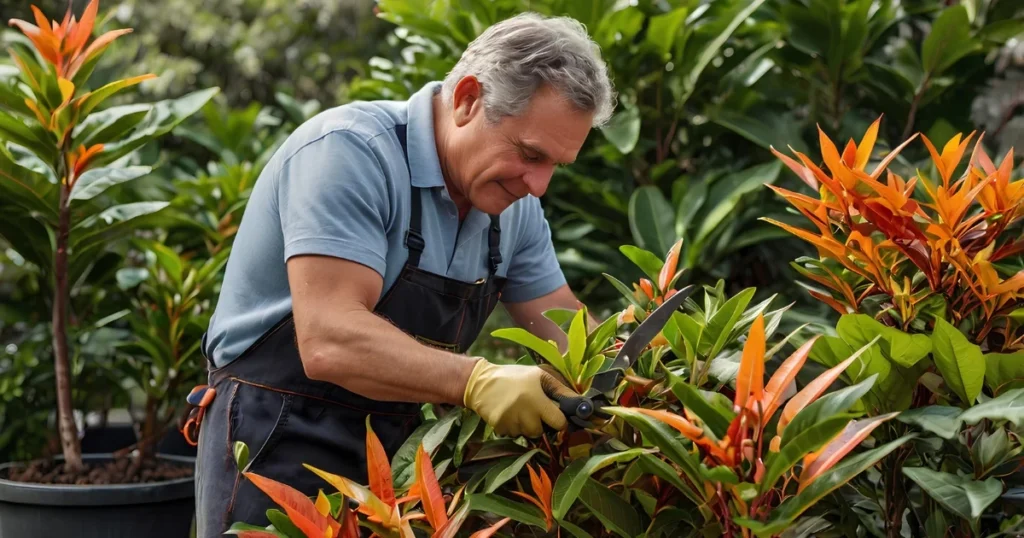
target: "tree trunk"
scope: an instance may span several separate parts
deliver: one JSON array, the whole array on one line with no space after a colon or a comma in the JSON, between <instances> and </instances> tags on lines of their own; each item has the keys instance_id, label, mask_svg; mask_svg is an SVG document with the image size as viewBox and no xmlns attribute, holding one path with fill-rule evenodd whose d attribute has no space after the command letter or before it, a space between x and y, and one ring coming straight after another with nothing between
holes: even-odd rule
<instances>
[{"instance_id":1,"label":"tree trunk","mask_svg":"<svg viewBox=\"0 0 1024 538\"><path fill-rule=\"evenodd\" d=\"M66 185L60 185L59 222L56 240L56 249L54 269L55 275L55 289L52 318L56 387L58 406L58 425L63 455L65 459L65 469L70 472L76 472L82 469L81 448L76 425L74 421L66 322L69 298L68 275L68 241L70 225L70 176ZM63 169L65 177L69 176Z\"/></svg>"}]
</instances>

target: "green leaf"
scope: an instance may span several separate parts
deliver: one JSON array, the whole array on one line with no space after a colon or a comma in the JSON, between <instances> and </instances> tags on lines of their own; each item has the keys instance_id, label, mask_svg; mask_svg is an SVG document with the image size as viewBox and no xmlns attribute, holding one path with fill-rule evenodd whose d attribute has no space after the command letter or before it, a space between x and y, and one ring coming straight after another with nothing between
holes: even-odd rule
<instances>
[{"instance_id":1,"label":"green leaf","mask_svg":"<svg viewBox=\"0 0 1024 538\"><path fill-rule=\"evenodd\" d=\"M218 92L220 88L210 88L189 93L179 98L166 100L155 103L143 119L135 126L130 135L105 145L104 151L99 154L93 162L95 166L101 166L114 162L145 144L169 132L176 126L199 110Z\"/></svg>"},{"instance_id":2,"label":"green leaf","mask_svg":"<svg viewBox=\"0 0 1024 538\"><path fill-rule=\"evenodd\" d=\"M1007 391L997 397L982 403L974 405L960 414L960 420L968 424L973 425L985 419L996 421L997 420L1008 421L1016 425L1024 424L1024 388Z\"/></svg>"},{"instance_id":3,"label":"green leaf","mask_svg":"<svg viewBox=\"0 0 1024 538\"><path fill-rule=\"evenodd\" d=\"M688 451L681 441L681 437L674 429L660 421L629 408L621 407L605 407L604 411L621 418L640 431L646 441L656 447L671 461L680 467L691 480L698 484L702 481L697 456ZM685 489L681 491L699 507L704 503L703 492L699 490Z\"/></svg>"},{"instance_id":4,"label":"green leaf","mask_svg":"<svg viewBox=\"0 0 1024 538\"><path fill-rule=\"evenodd\" d=\"M555 344L543 340L526 330L518 327L498 329L492 332L492 336L512 341L525 347L539 354L561 374L567 379L572 379L572 373L569 369L562 355Z\"/></svg>"},{"instance_id":5,"label":"green leaf","mask_svg":"<svg viewBox=\"0 0 1024 538\"><path fill-rule=\"evenodd\" d=\"M50 135L35 123L27 124L22 120L0 110L0 142L7 141L23 146L34 153L46 162L50 162L56 153L56 139L50 140Z\"/></svg>"},{"instance_id":6,"label":"green leaf","mask_svg":"<svg viewBox=\"0 0 1024 538\"><path fill-rule=\"evenodd\" d=\"M236 465L240 472L243 472L248 464L249 460L249 450L246 444L240 441L236 441L233 446L233 454L236 464Z\"/></svg>"},{"instance_id":7,"label":"green leaf","mask_svg":"<svg viewBox=\"0 0 1024 538\"><path fill-rule=\"evenodd\" d=\"M245 532L258 533L262 533L255 536L271 536L281 538L291 538L291 537L275 530L267 530L266 528L242 522L234 522L231 526L224 534L233 535L239 535Z\"/></svg>"},{"instance_id":8,"label":"green leaf","mask_svg":"<svg viewBox=\"0 0 1024 538\"><path fill-rule=\"evenodd\" d=\"M509 517L516 521L545 529L546 525L543 513L535 506L513 500L491 493L469 495L467 501L473 511L492 513L500 517Z\"/></svg>"},{"instance_id":9,"label":"green leaf","mask_svg":"<svg viewBox=\"0 0 1024 538\"><path fill-rule=\"evenodd\" d=\"M986 385L992 390L993 394L997 395L1007 390L1018 388L1024 388L1024 350L1013 353L988 353L984 355L986 365L985 374Z\"/></svg>"},{"instance_id":10,"label":"green leaf","mask_svg":"<svg viewBox=\"0 0 1024 538\"><path fill-rule=\"evenodd\" d=\"M592 361L599 362L599 357L595 357L601 350L607 347L609 343L609 339L613 338L618 328L617 315L612 314L596 328L591 333L588 337L588 342L586 352L586 356L591 358Z\"/></svg>"},{"instance_id":11,"label":"green leaf","mask_svg":"<svg viewBox=\"0 0 1024 538\"><path fill-rule=\"evenodd\" d=\"M289 538L307 538L304 532L292 523L289 517L283 512L277 509L268 509L266 513L268 519L275 529L286 535Z\"/></svg>"},{"instance_id":12,"label":"green leaf","mask_svg":"<svg viewBox=\"0 0 1024 538\"><path fill-rule=\"evenodd\" d=\"M622 253L641 269L652 282L657 282L660 271L664 264L664 262L651 252L632 245L623 245L618 248Z\"/></svg>"},{"instance_id":13,"label":"green leaf","mask_svg":"<svg viewBox=\"0 0 1024 538\"><path fill-rule=\"evenodd\" d=\"M882 337L880 344L884 355L904 367L911 367L929 354L932 350L932 341L927 335L921 334L910 335L898 329L885 326L870 316L863 314L847 314L842 316L837 326L837 332L842 339L853 346L859 346L869 341L877 335Z\"/></svg>"},{"instance_id":14,"label":"green leaf","mask_svg":"<svg viewBox=\"0 0 1024 538\"><path fill-rule=\"evenodd\" d=\"M929 33L924 40L921 57L924 70L935 77L943 72L963 57L981 49L980 43L970 37L971 27L966 9L962 4L943 9L933 24Z\"/></svg>"},{"instance_id":15,"label":"green leaf","mask_svg":"<svg viewBox=\"0 0 1024 538\"><path fill-rule=\"evenodd\" d=\"M917 426L942 438L950 440L956 436L960 429L961 421L960 417L962 410L956 407L936 405L903 411L896 419L902 422Z\"/></svg>"},{"instance_id":16,"label":"green leaf","mask_svg":"<svg viewBox=\"0 0 1024 538\"><path fill-rule=\"evenodd\" d=\"M83 145L87 147L96 144L106 144L119 138L128 132L144 119L152 108L152 104L129 104L107 108L90 115L75 126L72 132L73 146Z\"/></svg>"},{"instance_id":17,"label":"green leaf","mask_svg":"<svg viewBox=\"0 0 1024 538\"><path fill-rule=\"evenodd\" d=\"M626 285L613 276L606 273L601 274L631 303L637 307L642 309L644 307L635 297L632 290Z\"/></svg>"},{"instance_id":18,"label":"green leaf","mask_svg":"<svg viewBox=\"0 0 1024 538\"><path fill-rule=\"evenodd\" d=\"M474 412L468 409L464 409L464 417L462 421L453 456L453 462L456 467L461 466L463 451L466 445L472 436L478 428L482 418Z\"/></svg>"},{"instance_id":19,"label":"green leaf","mask_svg":"<svg viewBox=\"0 0 1024 538\"><path fill-rule=\"evenodd\" d=\"M70 200L88 200L103 192L109 187L145 176L153 169L148 166L128 166L126 167L107 167L91 169L80 176L73 185Z\"/></svg>"},{"instance_id":20,"label":"green leaf","mask_svg":"<svg viewBox=\"0 0 1024 538\"><path fill-rule=\"evenodd\" d=\"M715 33L698 51L697 55L685 57L679 66L680 72L684 74L682 81L682 94L677 96L677 107L682 106L693 92L700 76L705 68L719 53L720 49L740 25L755 11L763 4L765 0L748 0L744 2L737 2L735 8L729 12L721 13L713 22L700 26L701 38L708 28ZM694 49L687 47L687 53Z\"/></svg>"},{"instance_id":21,"label":"green leaf","mask_svg":"<svg viewBox=\"0 0 1024 538\"><path fill-rule=\"evenodd\" d=\"M765 463L766 471L760 485L762 495L773 488L781 476L795 465L806 455L816 451L833 439L843 430L850 421L850 417L844 414L831 417L815 423L784 440L780 451L776 453L770 453ZM790 433L788 428L785 433Z\"/></svg>"},{"instance_id":22,"label":"green leaf","mask_svg":"<svg viewBox=\"0 0 1024 538\"><path fill-rule=\"evenodd\" d=\"M702 220L701 225L695 236L693 248L700 248L704 246L711 235L716 230L722 229L721 224L726 218L735 213L736 208L744 196L752 192L776 181L782 169L782 162L777 160L768 163L752 167L729 175L718 181L724 188L714 188L708 204L710 208Z\"/></svg>"},{"instance_id":23,"label":"green leaf","mask_svg":"<svg viewBox=\"0 0 1024 538\"><path fill-rule=\"evenodd\" d=\"M724 411L710 405L702 396L697 388L687 383L679 377L666 369L666 375L672 392L686 408L692 412L705 423L719 441L724 438L735 415L730 416L725 414Z\"/></svg>"},{"instance_id":24,"label":"green leaf","mask_svg":"<svg viewBox=\"0 0 1024 538\"><path fill-rule=\"evenodd\" d=\"M517 475L531 458L540 451L537 449L533 449L516 458L505 458L491 467L486 476L484 490L485 493L492 493L498 490L499 487Z\"/></svg>"},{"instance_id":25,"label":"green leaf","mask_svg":"<svg viewBox=\"0 0 1024 538\"><path fill-rule=\"evenodd\" d=\"M639 514L630 504L618 496L614 491L603 484L591 478L587 478L579 494L579 499L602 524L607 529L625 538L631 538L641 535L643 531Z\"/></svg>"},{"instance_id":26,"label":"green leaf","mask_svg":"<svg viewBox=\"0 0 1024 538\"><path fill-rule=\"evenodd\" d=\"M144 76L134 77L113 81L85 95L79 106L79 117L84 118L88 116L95 107L111 96L126 88L141 82L146 78L151 78Z\"/></svg>"},{"instance_id":27,"label":"green leaf","mask_svg":"<svg viewBox=\"0 0 1024 538\"><path fill-rule=\"evenodd\" d=\"M761 522L744 518L734 518L735 523L753 530L758 537L767 537L778 533L789 527L798 517L824 497L873 465L910 439L915 435L906 435L888 443L846 459L836 466L822 474L801 492L787 499L770 513L767 522Z\"/></svg>"},{"instance_id":28,"label":"green leaf","mask_svg":"<svg viewBox=\"0 0 1024 538\"><path fill-rule=\"evenodd\" d=\"M716 312L702 332L697 347L697 351L709 359L714 359L730 340L734 328L742 316L745 309L754 295L756 288L747 288L731 298Z\"/></svg>"},{"instance_id":29,"label":"green leaf","mask_svg":"<svg viewBox=\"0 0 1024 538\"><path fill-rule=\"evenodd\" d=\"M613 115L600 129L604 136L609 141L623 154L631 153L639 140L640 135L641 119L639 109L634 106L624 106L621 110Z\"/></svg>"},{"instance_id":30,"label":"green leaf","mask_svg":"<svg viewBox=\"0 0 1024 538\"><path fill-rule=\"evenodd\" d=\"M694 518L692 511L669 506L658 512L643 536L646 538L661 538L662 536L673 538L678 536L693 535L689 533L683 533L682 528L696 529L700 524Z\"/></svg>"},{"instance_id":31,"label":"green leaf","mask_svg":"<svg viewBox=\"0 0 1024 538\"><path fill-rule=\"evenodd\" d=\"M646 35L646 42L652 46L662 57L669 53L676 38L683 28L683 24L689 11L686 7L681 7L668 12L651 17L649 21L649 26Z\"/></svg>"},{"instance_id":32,"label":"green leaf","mask_svg":"<svg viewBox=\"0 0 1024 538\"><path fill-rule=\"evenodd\" d=\"M569 380L578 381L577 376L585 358L587 334L585 312L585 308L580 308L577 312L570 326L568 333L568 351L569 361L567 365L567 369L570 373Z\"/></svg>"},{"instance_id":33,"label":"green leaf","mask_svg":"<svg viewBox=\"0 0 1024 538\"><path fill-rule=\"evenodd\" d=\"M559 528L565 529L576 538L593 538L593 536L583 529L567 521L560 520L558 523Z\"/></svg>"},{"instance_id":34,"label":"green leaf","mask_svg":"<svg viewBox=\"0 0 1024 538\"><path fill-rule=\"evenodd\" d=\"M632 460L646 451L642 449L636 448L625 451L577 459L564 469L555 482L552 495L553 514L556 519L562 519L576 500L579 493L587 479L596 472L610 465Z\"/></svg>"},{"instance_id":35,"label":"green leaf","mask_svg":"<svg viewBox=\"0 0 1024 538\"><path fill-rule=\"evenodd\" d=\"M952 474L934 471L928 468L914 467L903 467L903 473L917 484L933 499L943 507L969 522L976 535L978 535L979 518L987 507L1002 494L1002 482L994 477L983 481L978 481Z\"/></svg>"},{"instance_id":36,"label":"green leaf","mask_svg":"<svg viewBox=\"0 0 1024 538\"><path fill-rule=\"evenodd\" d=\"M135 226L140 218L156 213L169 206L169 202L161 201L153 202L136 202L117 205L84 219L72 227L72 249L77 255L81 255L87 248L99 243L105 243L131 231Z\"/></svg>"},{"instance_id":37,"label":"green leaf","mask_svg":"<svg viewBox=\"0 0 1024 538\"><path fill-rule=\"evenodd\" d=\"M852 407L866 394L871 390L877 379L876 375L873 375L858 383L824 395L808 405L797 413L783 431L782 440L783 446L812 426L835 416L846 413Z\"/></svg>"},{"instance_id":38,"label":"green leaf","mask_svg":"<svg viewBox=\"0 0 1024 538\"><path fill-rule=\"evenodd\" d=\"M677 237L688 237L690 225L698 214L707 196L707 182L695 180L690 182L685 193L679 201L676 213L676 218L675 222L676 230ZM676 185L680 184L683 180L677 180ZM688 243L685 247L689 248Z\"/></svg>"},{"instance_id":39,"label":"green leaf","mask_svg":"<svg viewBox=\"0 0 1024 538\"><path fill-rule=\"evenodd\" d=\"M932 335L934 361L947 384L961 399L967 405L973 404L981 390L984 381L985 367L984 357L980 347L972 343L956 328L944 320L936 319L935 329Z\"/></svg>"},{"instance_id":40,"label":"green leaf","mask_svg":"<svg viewBox=\"0 0 1024 538\"><path fill-rule=\"evenodd\" d=\"M44 222L55 228L58 221L57 207L56 199L52 203L42 194L49 184L47 178L38 172L18 164L2 151L0 151L0 200L14 204L32 213L38 214Z\"/></svg>"},{"instance_id":41,"label":"green leaf","mask_svg":"<svg viewBox=\"0 0 1024 538\"><path fill-rule=\"evenodd\" d=\"M628 215L630 226L634 241L638 247L652 251L656 256L665 257L674 242L674 212L669 202L657 187L647 185L637 188L633 193L629 202Z\"/></svg>"}]
</instances>

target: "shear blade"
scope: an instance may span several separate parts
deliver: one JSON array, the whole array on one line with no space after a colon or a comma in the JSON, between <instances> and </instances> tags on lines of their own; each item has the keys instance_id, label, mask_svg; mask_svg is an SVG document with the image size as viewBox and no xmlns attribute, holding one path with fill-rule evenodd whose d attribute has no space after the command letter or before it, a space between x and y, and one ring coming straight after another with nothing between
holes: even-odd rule
<instances>
[{"instance_id":1,"label":"shear blade","mask_svg":"<svg viewBox=\"0 0 1024 538\"><path fill-rule=\"evenodd\" d=\"M592 383L592 393L596 394L605 393L614 389L625 374L626 370L634 364L637 358L669 321L673 314L692 293L695 288L691 285L683 288L656 308L629 337L618 352L610 368L596 375Z\"/></svg>"}]
</instances>

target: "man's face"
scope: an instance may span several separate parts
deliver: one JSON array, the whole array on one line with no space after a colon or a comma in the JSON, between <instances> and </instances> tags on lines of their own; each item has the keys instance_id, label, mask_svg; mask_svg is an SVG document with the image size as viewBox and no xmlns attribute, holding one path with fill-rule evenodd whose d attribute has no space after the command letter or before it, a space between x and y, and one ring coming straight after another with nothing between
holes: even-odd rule
<instances>
[{"instance_id":1,"label":"man's face","mask_svg":"<svg viewBox=\"0 0 1024 538\"><path fill-rule=\"evenodd\" d=\"M451 133L446 172L450 175L460 193L453 193L453 198L466 198L474 207L488 214L498 214L518 199L530 194L540 198L546 190L556 166L573 162L591 129L593 114L577 110L551 87L545 86L538 90L522 114L516 117L506 117L496 124L488 123L484 112L480 84L472 77L466 77L456 88L453 102L454 128Z\"/></svg>"}]
</instances>

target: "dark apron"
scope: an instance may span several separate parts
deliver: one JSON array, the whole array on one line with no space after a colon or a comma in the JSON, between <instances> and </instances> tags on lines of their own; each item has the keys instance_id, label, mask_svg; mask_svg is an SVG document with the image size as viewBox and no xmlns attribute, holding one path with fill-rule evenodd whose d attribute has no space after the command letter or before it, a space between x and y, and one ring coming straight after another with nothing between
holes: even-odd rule
<instances>
[{"instance_id":1,"label":"dark apron","mask_svg":"<svg viewBox=\"0 0 1024 538\"><path fill-rule=\"evenodd\" d=\"M249 470L289 485L312 497L321 487L327 493L335 492L326 482L302 466L308 464L367 485L365 457L365 422L367 414L390 459L419 424L420 403L376 402L334 384L307 379L297 350L294 321L291 313L259 339L238 358L220 369L211 368L208 385L197 387L189 397L192 407L185 435L193 440L198 429L198 455L196 465L196 510L198 538L221 536L235 521L267 526L266 510L277 506L263 493L239 475L232 451L234 441L244 441L249 449ZM425 245L420 229L420 189L413 187L410 226L405 242L410 254L397 280L375 307L374 312L425 344L460 353L470 348L498 301L506 279L494 274L500 262L500 220L492 215L489 231L489 277L471 284L423 271L417 266ZM395 128L408 161L404 124ZM369 355L365 360L379 360Z\"/></svg>"}]
</instances>

